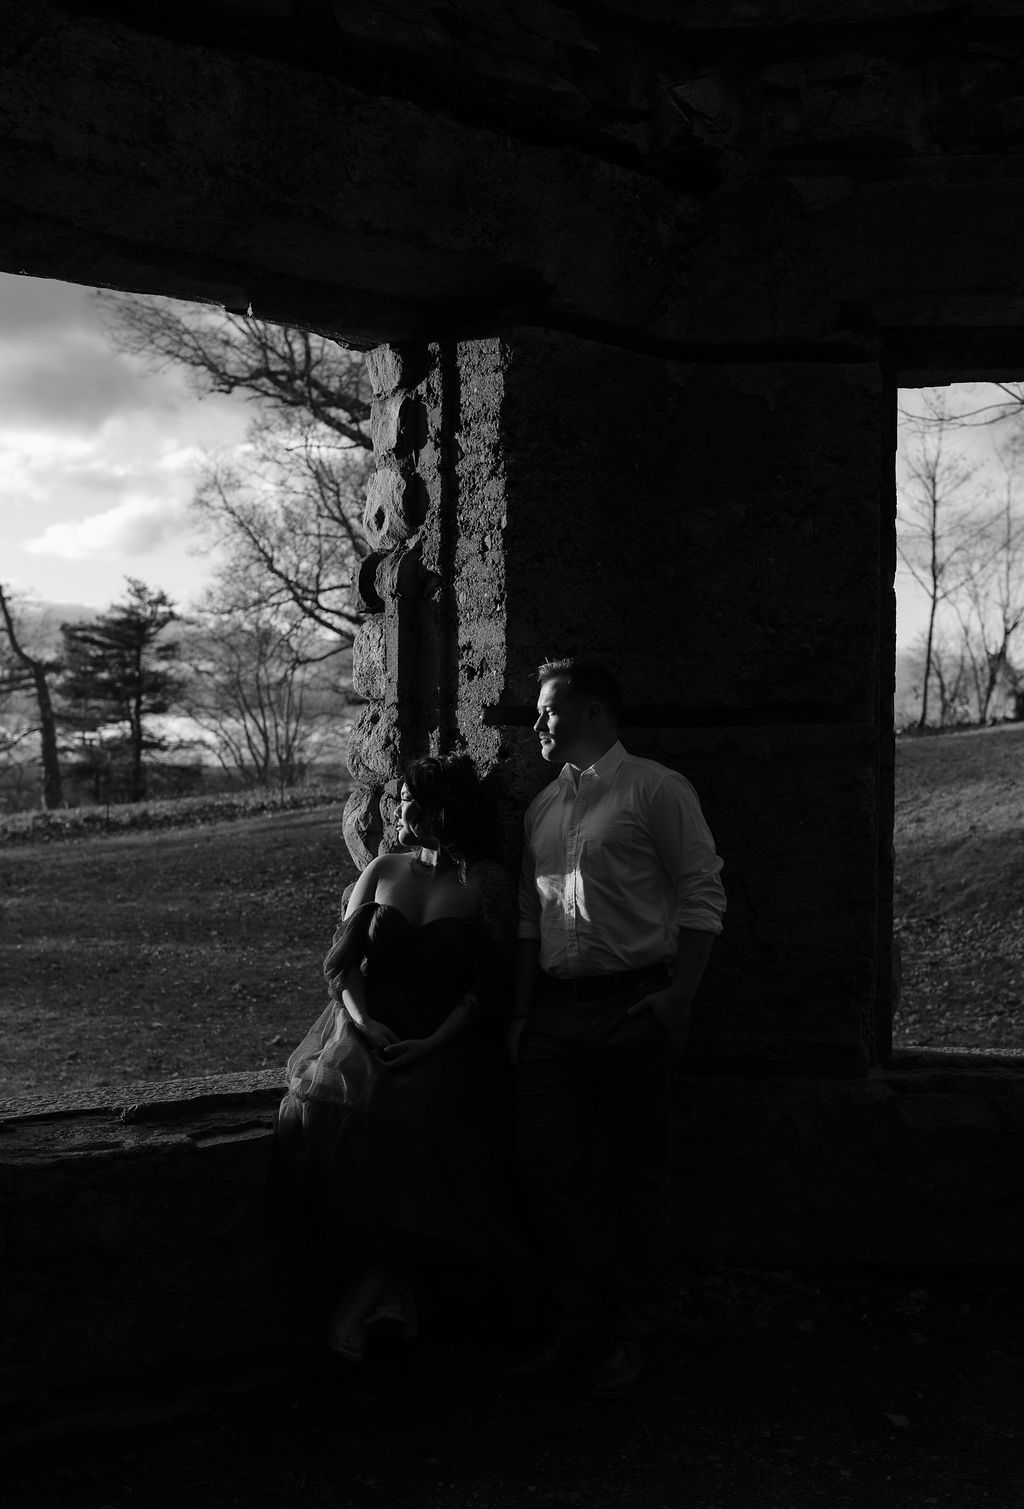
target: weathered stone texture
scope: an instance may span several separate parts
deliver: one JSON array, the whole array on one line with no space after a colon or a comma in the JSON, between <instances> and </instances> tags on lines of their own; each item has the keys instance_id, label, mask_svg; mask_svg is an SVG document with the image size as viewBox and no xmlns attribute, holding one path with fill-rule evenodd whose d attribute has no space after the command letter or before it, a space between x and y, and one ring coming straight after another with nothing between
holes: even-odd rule
<instances>
[{"instance_id":1,"label":"weathered stone texture","mask_svg":"<svg viewBox=\"0 0 1024 1509\"><path fill-rule=\"evenodd\" d=\"M93 17L31 0L9 0L1 52L4 222L0 266L98 283L157 289L309 322L371 347L380 340L465 338L509 321L690 347L827 342L855 358L874 360L899 302L926 286L933 292L927 324L959 328L971 322L957 303L966 283L995 309L993 327L1014 323L1016 208L1024 162L1016 148L1023 109L1013 8L908 8L899 27L865 3L835 6L843 25L832 30L812 7L799 15L711 5L716 20L696 29L692 12L551 8L552 26L496 3L474 8L470 23L459 0L423 10L332 4L327 27L268 12L256 0L231 7L245 51L229 50L222 6L193 7L162 37L160 21L119 5ZM413 385L381 367L380 393Z\"/></svg>"},{"instance_id":2,"label":"weathered stone texture","mask_svg":"<svg viewBox=\"0 0 1024 1509\"><path fill-rule=\"evenodd\" d=\"M384 347L367 358L371 385L386 395L375 400L373 421L377 467L369 482L363 522L371 552L360 572L359 595L370 616L357 633L353 657L354 688L370 702L351 731L348 766L360 786L347 808L346 837L353 860L364 868L379 846L393 847L393 816L397 785L409 761L437 746L442 700L444 561L438 552L445 493L441 411L443 400L438 350ZM398 386L404 381L417 383L412 389Z\"/></svg>"},{"instance_id":3,"label":"weathered stone texture","mask_svg":"<svg viewBox=\"0 0 1024 1509\"><path fill-rule=\"evenodd\" d=\"M395 453L407 449L411 438L410 433L412 426L413 404L406 394L394 393L387 398L374 400L371 407L371 433L374 451L378 457L389 452Z\"/></svg>"},{"instance_id":4,"label":"weathered stone texture","mask_svg":"<svg viewBox=\"0 0 1024 1509\"><path fill-rule=\"evenodd\" d=\"M386 345L381 345L366 353L366 371L373 393L378 396L391 396L406 383L409 364L408 357L402 350Z\"/></svg>"},{"instance_id":5,"label":"weathered stone texture","mask_svg":"<svg viewBox=\"0 0 1024 1509\"><path fill-rule=\"evenodd\" d=\"M408 480L395 470L379 469L370 476L363 521L363 532L372 552L386 553L407 540L414 529L412 510L407 501L410 490Z\"/></svg>"},{"instance_id":6,"label":"weathered stone texture","mask_svg":"<svg viewBox=\"0 0 1024 1509\"><path fill-rule=\"evenodd\" d=\"M363 870L379 852L384 833L384 826L380 809L380 801L383 791L382 784L374 785L362 784L351 793L346 803L343 818L343 836L352 861ZM365 778L368 782L373 774L367 769Z\"/></svg>"},{"instance_id":7,"label":"weathered stone texture","mask_svg":"<svg viewBox=\"0 0 1024 1509\"><path fill-rule=\"evenodd\" d=\"M353 643L352 672L352 687L356 695L371 701L380 701L384 699L386 686L385 627L383 617L378 614L365 619L356 632Z\"/></svg>"},{"instance_id":8,"label":"weathered stone texture","mask_svg":"<svg viewBox=\"0 0 1024 1509\"><path fill-rule=\"evenodd\" d=\"M873 719L877 693L882 392L878 375L868 369L791 363L768 366L679 366L589 343L525 333L508 337L500 447L506 471L511 524L505 554L506 589L520 607L508 632L528 668L560 645L582 648L619 666L632 704L787 713L796 718L810 706L860 721ZM552 583L549 563L574 582L571 593ZM529 689L516 678L508 690L519 701Z\"/></svg>"},{"instance_id":9,"label":"weathered stone texture","mask_svg":"<svg viewBox=\"0 0 1024 1509\"><path fill-rule=\"evenodd\" d=\"M349 743L347 762L350 773L357 782L372 786L400 778L404 763L405 731L402 718L395 707L374 703L361 711L354 723Z\"/></svg>"},{"instance_id":10,"label":"weathered stone texture","mask_svg":"<svg viewBox=\"0 0 1024 1509\"><path fill-rule=\"evenodd\" d=\"M721 1058L758 1056L856 1068L874 1058L880 868L877 794L882 744L877 722L880 603L879 552L884 530L878 462L881 446L880 385L874 373L839 367L679 367L567 337L513 331L500 340L459 345L459 422L472 441L460 454L454 585L458 627L460 736L486 769L497 762L504 800L517 810L549 776L531 734L538 662L565 653L596 655L618 669L627 694L626 743L690 775L703 798L725 862L731 912L703 993L705 1045ZM624 422L622 392L643 396Z\"/></svg>"}]
</instances>

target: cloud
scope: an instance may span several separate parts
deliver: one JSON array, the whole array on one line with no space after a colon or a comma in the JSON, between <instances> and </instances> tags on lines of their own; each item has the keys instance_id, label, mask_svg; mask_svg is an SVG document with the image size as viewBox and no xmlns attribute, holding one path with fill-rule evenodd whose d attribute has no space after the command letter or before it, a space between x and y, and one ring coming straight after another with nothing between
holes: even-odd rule
<instances>
[{"instance_id":1,"label":"cloud","mask_svg":"<svg viewBox=\"0 0 1024 1509\"><path fill-rule=\"evenodd\" d=\"M180 380L170 375L146 375L135 360L111 351L97 335L74 331L55 332L44 345L29 345L18 340L0 339L0 429L7 431L70 431L80 433L94 431L113 417L140 412L176 415L183 401Z\"/></svg>"},{"instance_id":2,"label":"cloud","mask_svg":"<svg viewBox=\"0 0 1024 1509\"><path fill-rule=\"evenodd\" d=\"M180 371L152 372L142 360L114 350L105 331L102 300L88 287L0 274L0 562L6 581L18 581L49 599L81 597L101 604L119 590L124 574L155 576L171 591L184 596L196 591L209 566L208 558L194 555L194 528L187 512L205 457L242 445L254 412L241 398L218 395L198 399Z\"/></svg>"},{"instance_id":3,"label":"cloud","mask_svg":"<svg viewBox=\"0 0 1024 1509\"><path fill-rule=\"evenodd\" d=\"M23 337L34 339L82 326L90 327L95 324L97 299L94 289L47 279L0 274L0 325L5 337Z\"/></svg>"},{"instance_id":4,"label":"cloud","mask_svg":"<svg viewBox=\"0 0 1024 1509\"><path fill-rule=\"evenodd\" d=\"M150 498L138 498L79 520L51 524L38 536L24 543L23 550L36 556L54 556L71 560L92 560L149 554L181 532L183 521L183 507L180 503Z\"/></svg>"},{"instance_id":5,"label":"cloud","mask_svg":"<svg viewBox=\"0 0 1024 1509\"><path fill-rule=\"evenodd\" d=\"M182 372L174 370L154 372L140 359L115 350L105 329L103 308L94 290L45 280L0 275L0 432L40 431L89 433L113 418L145 412L167 418L195 405Z\"/></svg>"}]
</instances>

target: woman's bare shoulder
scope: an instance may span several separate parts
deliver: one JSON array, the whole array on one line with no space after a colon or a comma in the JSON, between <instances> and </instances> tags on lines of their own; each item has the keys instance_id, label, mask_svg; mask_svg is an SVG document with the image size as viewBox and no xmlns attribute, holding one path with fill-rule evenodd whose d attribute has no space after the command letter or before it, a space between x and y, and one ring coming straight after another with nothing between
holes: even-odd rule
<instances>
[{"instance_id":1,"label":"woman's bare shoulder","mask_svg":"<svg viewBox=\"0 0 1024 1509\"><path fill-rule=\"evenodd\" d=\"M408 872L414 865L415 856L411 851L401 850L384 852L375 857L362 872L363 876L371 875L375 877L400 875Z\"/></svg>"},{"instance_id":2,"label":"woman's bare shoulder","mask_svg":"<svg viewBox=\"0 0 1024 1509\"><path fill-rule=\"evenodd\" d=\"M381 885L395 880L408 869L412 856L401 852L390 852L376 857L369 862L352 885L346 888L346 916L356 907L375 900Z\"/></svg>"}]
</instances>

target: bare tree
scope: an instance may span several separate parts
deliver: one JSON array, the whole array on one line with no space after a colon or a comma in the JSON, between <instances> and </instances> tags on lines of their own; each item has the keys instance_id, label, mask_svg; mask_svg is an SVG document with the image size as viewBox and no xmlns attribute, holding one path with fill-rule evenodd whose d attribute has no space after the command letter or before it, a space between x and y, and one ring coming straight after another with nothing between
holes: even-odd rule
<instances>
[{"instance_id":1,"label":"bare tree","mask_svg":"<svg viewBox=\"0 0 1024 1509\"><path fill-rule=\"evenodd\" d=\"M1021 516L1017 496L1022 460L1019 451L1006 446L995 449L1002 475L998 502L987 516L985 546L976 570L967 578L962 591L962 602L955 603L974 677L979 721L987 721L998 685L1008 684L1012 649L1024 620L1024 520Z\"/></svg>"},{"instance_id":2,"label":"bare tree","mask_svg":"<svg viewBox=\"0 0 1024 1509\"><path fill-rule=\"evenodd\" d=\"M336 637L322 632L296 612L235 608L218 611L207 608L185 651L186 660L193 672L183 698L183 708L206 734L220 764L250 784L277 785L281 791L296 784L326 728L338 725L338 676L332 669Z\"/></svg>"},{"instance_id":3,"label":"bare tree","mask_svg":"<svg viewBox=\"0 0 1024 1509\"><path fill-rule=\"evenodd\" d=\"M122 295L102 295L108 331L116 347L146 360L154 368L181 367L199 392L243 393L258 410L241 453L209 464L199 482L194 508L208 546L218 548L235 607L247 602L251 610L293 608L318 628L336 635L336 652L347 647L358 623L352 586L356 563L364 552L361 522L370 451L370 394L361 354L307 331L208 308Z\"/></svg>"},{"instance_id":4,"label":"bare tree","mask_svg":"<svg viewBox=\"0 0 1024 1509\"><path fill-rule=\"evenodd\" d=\"M170 299L103 293L99 297L109 337L117 350L141 357L157 371L172 366L185 368L198 392L243 393L282 414L311 419L334 433L339 441L357 449L370 450L370 394L361 354L313 332L208 307L180 303Z\"/></svg>"},{"instance_id":5,"label":"bare tree","mask_svg":"<svg viewBox=\"0 0 1024 1509\"><path fill-rule=\"evenodd\" d=\"M25 646L8 590L0 583L0 615L6 640L4 663L0 667L0 682L5 690L29 690L34 699L37 715L36 730L39 736L42 773L42 799L45 809L53 809L62 805L63 795L57 729L49 679L61 669L59 659L31 653Z\"/></svg>"},{"instance_id":6,"label":"bare tree","mask_svg":"<svg viewBox=\"0 0 1024 1509\"><path fill-rule=\"evenodd\" d=\"M928 617L923 649L922 698L918 727L926 727L929 711L929 691L933 673L937 619L940 606L959 593L987 561L986 520L969 511L974 498L968 489L980 467L951 446L949 435L952 422L944 389L922 390L919 409L900 411L913 443L904 459L905 483L898 491L898 551L903 564L928 597Z\"/></svg>"},{"instance_id":7,"label":"bare tree","mask_svg":"<svg viewBox=\"0 0 1024 1509\"><path fill-rule=\"evenodd\" d=\"M357 562L367 550L360 529L369 460L365 453L333 452L310 424L269 424L253 436L244 454L208 467L194 498L193 511L209 543L221 550L221 574L234 608L293 608L318 628L335 634L337 651L349 645L360 620L352 591Z\"/></svg>"}]
</instances>

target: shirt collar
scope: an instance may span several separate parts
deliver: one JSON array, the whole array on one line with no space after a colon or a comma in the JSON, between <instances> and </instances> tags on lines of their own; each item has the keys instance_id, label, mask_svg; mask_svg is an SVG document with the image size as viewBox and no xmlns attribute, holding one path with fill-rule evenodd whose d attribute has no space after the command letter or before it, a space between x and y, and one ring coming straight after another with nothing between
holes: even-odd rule
<instances>
[{"instance_id":1,"label":"shirt collar","mask_svg":"<svg viewBox=\"0 0 1024 1509\"><path fill-rule=\"evenodd\" d=\"M590 766L581 770L581 774L592 772L602 779L610 778L622 762L626 753L621 742L617 740L601 757ZM560 778L573 783L573 767L567 763L562 767Z\"/></svg>"}]
</instances>

